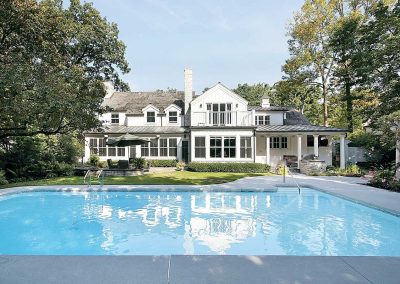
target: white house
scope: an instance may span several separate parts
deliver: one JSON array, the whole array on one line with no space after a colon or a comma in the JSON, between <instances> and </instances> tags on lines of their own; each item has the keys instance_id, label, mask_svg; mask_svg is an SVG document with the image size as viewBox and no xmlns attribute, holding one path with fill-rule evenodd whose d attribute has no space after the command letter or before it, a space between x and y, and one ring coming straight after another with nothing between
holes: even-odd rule
<instances>
[{"instance_id":1,"label":"white house","mask_svg":"<svg viewBox=\"0 0 400 284\"><path fill-rule=\"evenodd\" d=\"M144 157L148 159L174 159L186 161L209 162L251 162L266 163L274 166L281 160L289 157L298 161L307 155L313 154L326 161L327 165L332 165L332 136L340 136L341 167L345 167L344 142L346 130L336 128L312 125L302 114L289 107L270 105L269 97L263 97L260 106L250 106L246 100L220 83L217 84L199 96L195 96L192 90L192 70L185 69L185 88L183 92L114 92L109 85L103 105L109 107L111 111L101 116L104 128L100 131L90 131L85 134L86 139L85 156L86 161L92 153L99 155L102 160L111 159L128 159L128 150L124 147L111 147L106 145L107 138L129 133L151 139L147 145L130 147L130 157Z\"/></svg>"}]
</instances>

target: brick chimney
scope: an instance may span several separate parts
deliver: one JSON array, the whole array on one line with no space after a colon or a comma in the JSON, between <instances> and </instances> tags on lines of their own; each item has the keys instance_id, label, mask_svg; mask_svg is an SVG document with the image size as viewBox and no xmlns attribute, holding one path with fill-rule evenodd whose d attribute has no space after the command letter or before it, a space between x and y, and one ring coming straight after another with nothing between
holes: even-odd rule
<instances>
[{"instance_id":1,"label":"brick chimney","mask_svg":"<svg viewBox=\"0 0 400 284\"><path fill-rule=\"evenodd\" d=\"M184 106L185 122L185 126L189 126L190 124L190 104L193 99L193 86L192 73L192 69L185 68L184 73Z\"/></svg>"}]
</instances>

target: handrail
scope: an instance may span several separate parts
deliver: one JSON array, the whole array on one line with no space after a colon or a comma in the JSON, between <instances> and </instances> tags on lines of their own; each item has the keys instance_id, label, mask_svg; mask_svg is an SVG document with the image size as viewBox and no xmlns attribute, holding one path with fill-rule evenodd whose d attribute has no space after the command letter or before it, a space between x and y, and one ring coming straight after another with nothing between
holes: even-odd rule
<instances>
[{"instance_id":1,"label":"handrail","mask_svg":"<svg viewBox=\"0 0 400 284\"><path fill-rule=\"evenodd\" d=\"M300 191L301 189L298 183L295 179L293 174L290 170L288 166L287 168L287 164L286 160L284 160L284 164L283 177L283 183L286 183L286 168L289 174L290 174L298 189L298 193L300 194Z\"/></svg>"},{"instance_id":2,"label":"handrail","mask_svg":"<svg viewBox=\"0 0 400 284\"><path fill-rule=\"evenodd\" d=\"M99 170L95 171L88 170L85 175L84 178L84 184L90 186L91 186L92 182L92 176L94 176L97 180L100 186L103 186L104 184L104 174L103 170ZM89 179L87 182L87 178Z\"/></svg>"}]
</instances>

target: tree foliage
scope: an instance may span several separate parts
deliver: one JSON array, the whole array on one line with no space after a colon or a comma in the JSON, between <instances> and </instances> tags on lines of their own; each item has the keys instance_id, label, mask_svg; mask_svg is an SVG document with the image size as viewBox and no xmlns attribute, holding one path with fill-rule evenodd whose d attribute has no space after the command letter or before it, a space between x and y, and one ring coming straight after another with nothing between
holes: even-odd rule
<instances>
[{"instance_id":1,"label":"tree foliage","mask_svg":"<svg viewBox=\"0 0 400 284\"><path fill-rule=\"evenodd\" d=\"M239 84L236 89L233 90L235 93L241 96L249 102L249 105L260 105L261 101L261 98L265 95L270 96L270 98L272 94L272 90L271 87L267 84L260 83L252 85L246 83L244 84Z\"/></svg>"},{"instance_id":2,"label":"tree foliage","mask_svg":"<svg viewBox=\"0 0 400 284\"><path fill-rule=\"evenodd\" d=\"M118 89L127 89L127 85L121 81L119 74L130 71L124 56L126 47L118 38L118 29L116 25L108 23L91 4L82 4L77 0L71 0L68 8L64 9L61 0L2 0L0 4L0 139L19 136L30 136L41 134L69 133L77 130L81 131L98 126L97 113L103 112L100 106L105 93L102 81L111 80Z\"/></svg>"}]
</instances>

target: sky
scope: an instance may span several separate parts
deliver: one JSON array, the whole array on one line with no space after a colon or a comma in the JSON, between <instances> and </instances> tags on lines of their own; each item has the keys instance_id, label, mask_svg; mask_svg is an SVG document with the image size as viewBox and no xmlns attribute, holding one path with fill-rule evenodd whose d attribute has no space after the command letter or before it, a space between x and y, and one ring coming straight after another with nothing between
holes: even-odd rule
<instances>
[{"instance_id":1,"label":"sky","mask_svg":"<svg viewBox=\"0 0 400 284\"><path fill-rule=\"evenodd\" d=\"M287 36L287 27L294 13L301 7L303 0L182 0L90 0L94 5L108 21L117 23L120 31L120 39L127 45L126 58L131 68L131 72L123 77L129 84L132 91L152 91L158 89L175 88L183 91L183 70L190 67L193 71L193 87L197 94L201 93L205 87L210 87L220 81L231 89L242 83L252 84L261 82L272 84L282 78L281 67L288 57Z\"/></svg>"}]
</instances>

